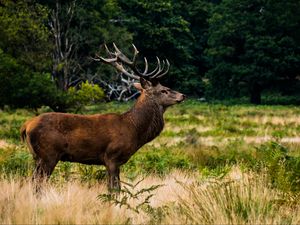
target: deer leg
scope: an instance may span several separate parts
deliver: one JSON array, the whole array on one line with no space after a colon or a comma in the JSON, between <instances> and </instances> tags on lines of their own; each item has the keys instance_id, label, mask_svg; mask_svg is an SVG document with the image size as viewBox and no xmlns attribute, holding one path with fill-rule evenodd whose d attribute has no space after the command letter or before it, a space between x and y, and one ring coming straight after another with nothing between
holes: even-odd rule
<instances>
[{"instance_id":1,"label":"deer leg","mask_svg":"<svg viewBox=\"0 0 300 225\"><path fill-rule=\"evenodd\" d=\"M35 192L39 193L40 192L42 183L48 180L54 169L58 161L56 160L51 162L47 162L44 160L40 158L39 157L36 161L36 165L35 169L33 173L32 179L35 187Z\"/></svg>"},{"instance_id":2,"label":"deer leg","mask_svg":"<svg viewBox=\"0 0 300 225\"><path fill-rule=\"evenodd\" d=\"M114 165L111 165L107 166L108 176L108 188L110 192L114 192L112 191L119 192L120 190L120 180L119 175L120 171L119 167L113 164Z\"/></svg>"}]
</instances>

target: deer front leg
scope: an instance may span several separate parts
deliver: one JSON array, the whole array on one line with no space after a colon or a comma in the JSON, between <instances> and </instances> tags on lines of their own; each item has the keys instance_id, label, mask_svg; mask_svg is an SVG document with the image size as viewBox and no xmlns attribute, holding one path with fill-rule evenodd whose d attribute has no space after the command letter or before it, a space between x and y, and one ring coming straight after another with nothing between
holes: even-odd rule
<instances>
[{"instance_id":1,"label":"deer front leg","mask_svg":"<svg viewBox=\"0 0 300 225\"><path fill-rule=\"evenodd\" d=\"M111 192L119 192L120 190L120 178L119 176L120 170L118 166L112 163L111 164L107 166L108 178L108 190Z\"/></svg>"}]
</instances>

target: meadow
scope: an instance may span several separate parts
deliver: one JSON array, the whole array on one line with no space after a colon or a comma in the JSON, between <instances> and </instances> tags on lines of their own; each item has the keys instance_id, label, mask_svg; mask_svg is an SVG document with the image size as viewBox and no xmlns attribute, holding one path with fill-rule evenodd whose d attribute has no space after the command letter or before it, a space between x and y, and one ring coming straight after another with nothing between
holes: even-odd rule
<instances>
[{"instance_id":1,"label":"meadow","mask_svg":"<svg viewBox=\"0 0 300 225\"><path fill-rule=\"evenodd\" d=\"M123 224L203 224L300 224L300 218L300 108L296 106L267 106L211 104L201 103L195 100L190 100L182 104L170 108L165 114L165 128L160 136L140 149L121 169L122 190L120 195L108 194L106 187L106 175L104 167L59 162L49 182L45 183L42 193L38 196L34 193L31 178L34 163L25 144L20 142L19 129L22 123L37 113L28 110L14 110L6 109L0 112L0 188L2 193L0 197L0 224ZM126 111L132 103L118 103L111 102L86 107L81 113L87 114ZM47 112L48 108L41 108L38 113Z\"/></svg>"}]
</instances>

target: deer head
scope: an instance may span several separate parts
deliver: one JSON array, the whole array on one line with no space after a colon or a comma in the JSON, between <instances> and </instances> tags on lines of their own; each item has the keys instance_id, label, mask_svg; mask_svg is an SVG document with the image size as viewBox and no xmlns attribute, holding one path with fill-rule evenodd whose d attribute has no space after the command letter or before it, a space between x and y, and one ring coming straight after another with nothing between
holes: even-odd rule
<instances>
[{"instance_id":1,"label":"deer head","mask_svg":"<svg viewBox=\"0 0 300 225\"><path fill-rule=\"evenodd\" d=\"M160 84L159 79L165 75L169 72L170 64L167 59L162 61L156 56L157 64L154 70L148 73L148 68L149 68L147 59L144 56L145 68L142 73L137 67L137 57L139 52L133 44L134 53L132 61L127 57L119 50L115 44L113 44L114 52L110 51L106 45L104 45L107 53L110 58L104 58L100 56L96 55L96 58L94 60L103 62L111 65L123 74L128 77L136 81L139 81L139 83L134 83L135 88L136 88L141 92L141 96L145 97L149 100L153 101L165 108L172 105L182 102L186 98L185 95L171 89ZM129 68L132 72L130 72L125 68Z\"/></svg>"}]
</instances>

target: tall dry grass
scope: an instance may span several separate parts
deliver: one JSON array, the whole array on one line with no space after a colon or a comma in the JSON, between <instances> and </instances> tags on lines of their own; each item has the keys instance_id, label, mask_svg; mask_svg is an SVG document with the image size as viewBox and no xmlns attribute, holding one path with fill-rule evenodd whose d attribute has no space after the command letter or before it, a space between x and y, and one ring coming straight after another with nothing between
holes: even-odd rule
<instances>
[{"instance_id":1,"label":"tall dry grass","mask_svg":"<svg viewBox=\"0 0 300 225\"><path fill-rule=\"evenodd\" d=\"M194 183L190 185L183 184L188 195L184 196L180 196L179 201L180 206L178 215L180 223L197 224L201 223L208 224L300 224L300 205L296 197L287 196L277 190L270 188L267 177L263 174L256 174L252 172L244 173L238 168L234 168L223 180L211 180Z\"/></svg>"},{"instance_id":2,"label":"tall dry grass","mask_svg":"<svg viewBox=\"0 0 300 225\"><path fill-rule=\"evenodd\" d=\"M155 176L148 176L132 190L128 185L128 190L137 193L141 190L156 185L164 185L148 193L143 193L135 199L129 199L128 203L134 208L149 195L153 195L145 205L138 213L122 204L115 203L126 195L126 191L120 196L112 198L110 202L103 202L98 198L99 194L106 193L106 188L104 184L96 184L92 185L75 181L45 184L40 196L33 193L33 184L27 179L0 179L0 186L1 191L0 200L0 224L7 224L123 224L128 223L133 224L150 223L155 224L159 223L168 224L197 224L201 223L214 224L272 224L277 223L300 224L300 204L296 201L286 201L279 191L270 188L265 177L251 172L243 172L238 168L234 168L225 178L215 179L196 177L196 174L176 171L163 179Z\"/></svg>"},{"instance_id":3,"label":"tall dry grass","mask_svg":"<svg viewBox=\"0 0 300 225\"><path fill-rule=\"evenodd\" d=\"M50 184L45 184L42 193L38 196L32 192L33 186L31 182L27 180L18 180L12 179L10 180L2 180L0 183L2 194L0 198L1 215L0 222L3 224L58 224L56 223L67 224L106 223L112 223L112 224L124 222L123 218L119 216L119 215L114 208L103 204L96 199L98 193L106 189L101 185L95 185L94 187L90 188L86 185L74 181L60 185Z\"/></svg>"}]
</instances>

